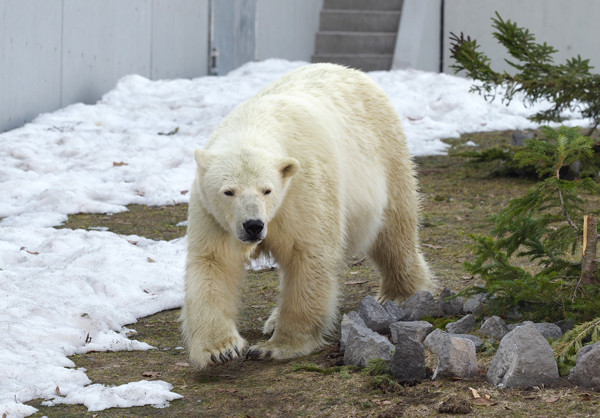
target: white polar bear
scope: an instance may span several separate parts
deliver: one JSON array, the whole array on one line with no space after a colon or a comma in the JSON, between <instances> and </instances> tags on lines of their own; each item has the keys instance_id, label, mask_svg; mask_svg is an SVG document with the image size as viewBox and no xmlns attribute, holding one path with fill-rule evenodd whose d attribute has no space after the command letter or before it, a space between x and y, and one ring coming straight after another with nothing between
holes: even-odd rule
<instances>
[{"instance_id":1,"label":"white polar bear","mask_svg":"<svg viewBox=\"0 0 600 418\"><path fill-rule=\"evenodd\" d=\"M248 257L270 252L280 267L280 293L277 305L264 327L265 334L272 334L269 340L250 347L247 357L284 359L308 354L325 343L325 337L334 332L338 292L337 277L347 255L368 253L382 275L378 300L401 300L414 293L432 286L429 270L419 249L418 230L419 201L414 169L398 116L384 92L365 73L332 64L312 64L290 73L235 109L213 133L205 149L196 151L197 172L190 197L188 231L188 252L185 280L185 300L182 312L182 330L192 361L201 367L214 363L224 363L240 356L247 344L236 328L241 282L245 274L244 264Z\"/></svg>"}]
</instances>

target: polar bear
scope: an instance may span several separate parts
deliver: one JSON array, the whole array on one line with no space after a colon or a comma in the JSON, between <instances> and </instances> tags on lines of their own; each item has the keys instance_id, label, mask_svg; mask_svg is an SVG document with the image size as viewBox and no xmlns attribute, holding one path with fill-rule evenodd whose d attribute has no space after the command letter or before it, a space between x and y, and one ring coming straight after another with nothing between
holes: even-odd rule
<instances>
[{"instance_id":1,"label":"polar bear","mask_svg":"<svg viewBox=\"0 0 600 418\"><path fill-rule=\"evenodd\" d=\"M241 285L248 257L269 252L278 264L280 279L278 303L262 330L271 338L249 348L246 357L284 359L306 355L321 347L336 328L338 290L337 277L348 255L366 253L372 258L381 275L379 301L401 300L418 291L433 287L430 272L419 248L418 229L419 200L415 172L399 119L390 101L378 85L363 72L332 64L311 64L290 73L235 109L212 134L205 148L196 150L197 171L190 195L188 227L188 251L185 276L185 298L181 316L183 334L192 361L199 367L227 362L242 355L247 343L236 328Z\"/></svg>"}]
</instances>

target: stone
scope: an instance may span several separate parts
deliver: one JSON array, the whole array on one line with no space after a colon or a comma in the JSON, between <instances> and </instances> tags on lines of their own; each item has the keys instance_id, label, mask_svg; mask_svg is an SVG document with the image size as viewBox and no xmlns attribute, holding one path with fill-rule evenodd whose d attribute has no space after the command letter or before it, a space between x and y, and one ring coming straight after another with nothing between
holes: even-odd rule
<instances>
[{"instance_id":1,"label":"stone","mask_svg":"<svg viewBox=\"0 0 600 418\"><path fill-rule=\"evenodd\" d=\"M534 325L536 328L546 339L551 338L554 340L560 339L562 337L563 333L560 327L553 323L549 323L543 322L545 323L535 323Z\"/></svg>"},{"instance_id":2,"label":"stone","mask_svg":"<svg viewBox=\"0 0 600 418\"><path fill-rule=\"evenodd\" d=\"M439 353L443 345L447 343L451 337L450 338L450 334L439 329L436 329L427 336L424 341L424 346L437 355Z\"/></svg>"},{"instance_id":3,"label":"stone","mask_svg":"<svg viewBox=\"0 0 600 418\"><path fill-rule=\"evenodd\" d=\"M555 325L559 326L563 334L572 329L575 325L575 323L573 319L569 318L555 322Z\"/></svg>"},{"instance_id":4,"label":"stone","mask_svg":"<svg viewBox=\"0 0 600 418\"><path fill-rule=\"evenodd\" d=\"M492 360L487 375L488 381L497 387L510 388L528 386L537 386L551 384L559 378L558 369L551 346L534 325L529 324L517 327L502 338L496 354Z\"/></svg>"},{"instance_id":5,"label":"stone","mask_svg":"<svg viewBox=\"0 0 600 418\"><path fill-rule=\"evenodd\" d=\"M343 315L340 328L341 328L340 345L340 350L343 351L345 350L347 340L350 329L353 325L360 327L368 328L363 320L356 311L352 311Z\"/></svg>"},{"instance_id":6,"label":"stone","mask_svg":"<svg viewBox=\"0 0 600 418\"><path fill-rule=\"evenodd\" d=\"M404 301L401 307L405 314L405 318L412 321L419 320L425 317L431 316L432 317L441 317L443 314L439 307L438 303L429 291L419 291Z\"/></svg>"},{"instance_id":7,"label":"stone","mask_svg":"<svg viewBox=\"0 0 600 418\"><path fill-rule=\"evenodd\" d=\"M390 363L390 371L393 376L402 381L422 379L426 378L425 357L424 345L405 334L401 334L397 343L394 354Z\"/></svg>"},{"instance_id":8,"label":"stone","mask_svg":"<svg viewBox=\"0 0 600 418\"><path fill-rule=\"evenodd\" d=\"M479 351L483 344L483 340L480 338L474 335L468 334L449 334L453 337L455 337L467 339L473 342L475 346L476 351Z\"/></svg>"},{"instance_id":9,"label":"stone","mask_svg":"<svg viewBox=\"0 0 600 418\"><path fill-rule=\"evenodd\" d=\"M511 145L514 146L523 146L526 139L535 138L535 135L536 136L534 131L526 130L517 130L513 132L512 137Z\"/></svg>"},{"instance_id":10,"label":"stone","mask_svg":"<svg viewBox=\"0 0 600 418\"><path fill-rule=\"evenodd\" d=\"M452 316L459 315L463 313L463 301L462 297L458 297L451 299L450 298L457 294L446 287L441 291L439 298L439 306L442 313L446 316Z\"/></svg>"},{"instance_id":11,"label":"stone","mask_svg":"<svg viewBox=\"0 0 600 418\"><path fill-rule=\"evenodd\" d=\"M404 319L405 315L404 312L395 302L391 301L386 301L382 306L388 313L392 318L394 323L395 322L400 321Z\"/></svg>"},{"instance_id":12,"label":"stone","mask_svg":"<svg viewBox=\"0 0 600 418\"><path fill-rule=\"evenodd\" d=\"M382 359L387 361L391 360L394 346L388 339L368 328L352 325L349 331L344 354L344 364L349 365L356 365L360 367L366 367L370 359Z\"/></svg>"},{"instance_id":13,"label":"stone","mask_svg":"<svg viewBox=\"0 0 600 418\"><path fill-rule=\"evenodd\" d=\"M532 325L536 324L532 321L523 321L523 322L511 324L507 324L506 326L509 332L515 329L516 327L526 325Z\"/></svg>"},{"instance_id":14,"label":"stone","mask_svg":"<svg viewBox=\"0 0 600 418\"><path fill-rule=\"evenodd\" d=\"M359 316L363 319L368 328L376 332L383 334L389 333L389 326L394 320L386 310L379 304L375 298L369 295L364 298L359 304L358 311Z\"/></svg>"},{"instance_id":15,"label":"stone","mask_svg":"<svg viewBox=\"0 0 600 418\"><path fill-rule=\"evenodd\" d=\"M450 335L450 339L445 339L445 343L442 344L438 352L438 363L433 375L432 379L443 377L465 378L478 375L479 371L477 362L475 345L471 340Z\"/></svg>"},{"instance_id":16,"label":"stone","mask_svg":"<svg viewBox=\"0 0 600 418\"><path fill-rule=\"evenodd\" d=\"M473 329L476 323L476 317L472 314L468 314L455 322L453 322L446 325L446 331L451 334L462 334L467 333Z\"/></svg>"},{"instance_id":17,"label":"stone","mask_svg":"<svg viewBox=\"0 0 600 418\"><path fill-rule=\"evenodd\" d=\"M585 346L580 349L577 356L576 365L571 371L569 375L568 380L573 383L580 386L596 389L600 388L600 343L597 343Z\"/></svg>"},{"instance_id":18,"label":"stone","mask_svg":"<svg viewBox=\"0 0 600 418\"><path fill-rule=\"evenodd\" d=\"M474 295L465 301L463 305L463 311L466 313L472 313L478 315L482 313L484 309L487 299L487 295L483 293L479 293Z\"/></svg>"},{"instance_id":19,"label":"stone","mask_svg":"<svg viewBox=\"0 0 600 418\"><path fill-rule=\"evenodd\" d=\"M508 333L508 329L505 323L499 316L493 316L484 321L480 329L480 333L487 336L500 340Z\"/></svg>"},{"instance_id":20,"label":"stone","mask_svg":"<svg viewBox=\"0 0 600 418\"><path fill-rule=\"evenodd\" d=\"M395 322L390 325L391 339L394 344L398 343L399 339L399 335L404 334L413 339L421 343L423 342L426 337L433 329L433 325L426 321L413 321L409 322Z\"/></svg>"}]
</instances>

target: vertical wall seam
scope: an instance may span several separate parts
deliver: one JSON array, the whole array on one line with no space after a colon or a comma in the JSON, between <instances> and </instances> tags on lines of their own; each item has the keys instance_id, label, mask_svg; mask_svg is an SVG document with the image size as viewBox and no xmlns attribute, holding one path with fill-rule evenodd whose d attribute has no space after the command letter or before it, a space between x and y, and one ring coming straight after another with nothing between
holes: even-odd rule
<instances>
[{"instance_id":1,"label":"vertical wall seam","mask_svg":"<svg viewBox=\"0 0 600 418\"><path fill-rule=\"evenodd\" d=\"M65 60L64 53L65 46L64 43L64 37L65 15L65 0L61 0L61 16L60 23L61 29L60 42L59 49L60 47L60 52L59 81L59 103L61 108L64 107L64 102L63 104L64 96L64 58Z\"/></svg>"}]
</instances>

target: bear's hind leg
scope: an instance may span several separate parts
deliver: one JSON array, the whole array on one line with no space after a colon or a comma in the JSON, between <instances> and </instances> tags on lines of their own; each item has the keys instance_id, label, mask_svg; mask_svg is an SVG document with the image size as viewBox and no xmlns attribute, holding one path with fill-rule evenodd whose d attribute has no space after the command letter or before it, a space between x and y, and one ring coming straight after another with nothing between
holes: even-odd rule
<instances>
[{"instance_id":1,"label":"bear's hind leg","mask_svg":"<svg viewBox=\"0 0 600 418\"><path fill-rule=\"evenodd\" d=\"M384 224L369 252L370 256L378 268L381 278L378 300L382 302L389 300L400 302L420 290L432 290L434 286L429 269L419 248L418 229L418 219L416 210L409 210L410 204L399 204L386 210ZM413 208L417 206L415 197Z\"/></svg>"}]
</instances>

